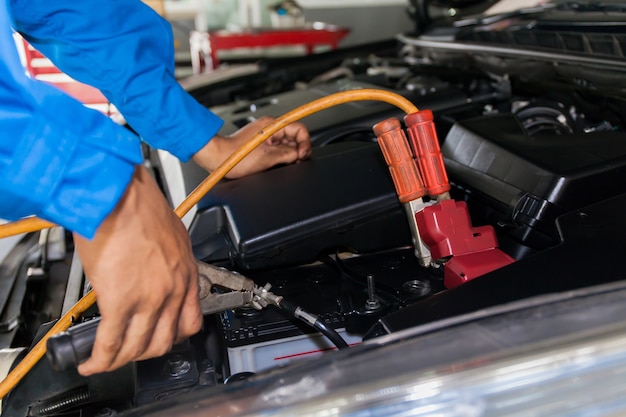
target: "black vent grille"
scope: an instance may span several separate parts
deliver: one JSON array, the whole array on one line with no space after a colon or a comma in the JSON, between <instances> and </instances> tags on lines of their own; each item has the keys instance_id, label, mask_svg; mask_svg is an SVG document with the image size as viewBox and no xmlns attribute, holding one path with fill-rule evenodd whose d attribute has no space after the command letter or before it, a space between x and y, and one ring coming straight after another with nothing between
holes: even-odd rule
<instances>
[{"instance_id":1,"label":"black vent grille","mask_svg":"<svg viewBox=\"0 0 626 417\"><path fill-rule=\"evenodd\" d=\"M591 33L569 32L560 32L532 29L523 29L512 31L475 31L461 36L460 40L503 45L524 47L563 53L574 53L609 58L623 58L626 54L626 34Z\"/></svg>"}]
</instances>

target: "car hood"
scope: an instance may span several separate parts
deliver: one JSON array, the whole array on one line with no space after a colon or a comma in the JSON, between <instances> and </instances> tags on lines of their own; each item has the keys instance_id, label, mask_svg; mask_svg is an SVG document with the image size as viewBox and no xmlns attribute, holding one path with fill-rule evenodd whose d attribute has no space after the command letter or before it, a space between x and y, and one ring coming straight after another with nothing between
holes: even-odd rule
<instances>
[{"instance_id":1,"label":"car hood","mask_svg":"<svg viewBox=\"0 0 626 417\"><path fill-rule=\"evenodd\" d=\"M399 35L401 41L420 50L422 58L432 63L463 68L467 70L478 69L496 75L514 76L527 81L543 80L547 82L624 97L626 93L626 79L622 76L626 65L626 5L614 2L533 1L527 6L506 7L508 2L481 2L479 6L486 9L478 14L464 13L463 8L456 9L448 7L448 14L430 8L432 14L425 25L418 20L418 34Z\"/></svg>"}]
</instances>

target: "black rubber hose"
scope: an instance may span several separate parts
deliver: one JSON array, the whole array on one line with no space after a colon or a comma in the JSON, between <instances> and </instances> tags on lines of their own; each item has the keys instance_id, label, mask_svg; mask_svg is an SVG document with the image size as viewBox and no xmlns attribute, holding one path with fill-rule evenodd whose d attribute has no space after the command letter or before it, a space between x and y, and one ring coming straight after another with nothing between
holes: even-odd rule
<instances>
[{"instance_id":1,"label":"black rubber hose","mask_svg":"<svg viewBox=\"0 0 626 417\"><path fill-rule=\"evenodd\" d=\"M307 312L300 307L293 304L283 299L279 303L280 308L287 312L294 317L312 326L327 338L339 349L344 349L349 347L346 341L333 329L327 326L320 318L313 314Z\"/></svg>"},{"instance_id":2,"label":"black rubber hose","mask_svg":"<svg viewBox=\"0 0 626 417\"><path fill-rule=\"evenodd\" d=\"M344 349L349 347L346 341L333 329L327 326L322 320L319 319L315 321L313 327L315 328L326 337L339 349Z\"/></svg>"}]
</instances>

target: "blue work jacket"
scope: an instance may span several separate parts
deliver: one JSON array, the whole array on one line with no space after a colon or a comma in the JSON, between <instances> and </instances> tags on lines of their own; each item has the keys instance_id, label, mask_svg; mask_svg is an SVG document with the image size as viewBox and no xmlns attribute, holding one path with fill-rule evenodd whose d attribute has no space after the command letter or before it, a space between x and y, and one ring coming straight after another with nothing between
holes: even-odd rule
<instances>
[{"instance_id":1,"label":"blue work jacket","mask_svg":"<svg viewBox=\"0 0 626 417\"><path fill-rule=\"evenodd\" d=\"M142 162L140 139L154 147L165 149L185 162L215 135L222 124L221 120L198 103L181 88L174 78L173 38L170 24L139 0L0 0L0 133L0 218L14 219L34 214L91 238L100 224L121 198L132 176L135 165ZM118 109L140 138L96 111L89 109L54 87L30 78L21 64L12 33L12 28L21 34L60 69L75 79L98 88Z\"/></svg>"}]
</instances>

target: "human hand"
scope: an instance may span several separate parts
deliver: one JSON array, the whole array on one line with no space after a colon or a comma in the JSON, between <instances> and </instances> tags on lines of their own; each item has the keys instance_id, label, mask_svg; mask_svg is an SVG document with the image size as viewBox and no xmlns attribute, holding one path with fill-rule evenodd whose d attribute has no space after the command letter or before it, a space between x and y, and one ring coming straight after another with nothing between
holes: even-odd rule
<instances>
[{"instance_id":1,"label":"human hand","mask_svg":"<svg viewBox=\"0 0 626 417\"><path fill-rule=\"evenodd\" d=\"M138 166L125 194L114 210L99 227L94 238L89 240L75 234L75 244L86 274L97 296L99 309L102 317L97 332L91 358L78 367L79 373L85 376L118 368L131 361L146 359L163 355L169 351L173 344L199 331L202 324L202 316L199 305L198 272L187 232L178 218L170 208L153 179L144 167Z\"/></svg>"},{"instance_id":2,"label":"human hand","mask_svg":"<svg viewBox=\"0 0 626 417\"><path fill-rule=\"evenodd\" d=\"M292 123L274 134L252 152L227 174L227 178L237 178L265 170L279 164L286 164L308 159L311 154L311 145L309 133L304 125L300 123ZM228 137L216 136L209 141L204 147L193 156L194 161L209 172L213 171L235 151L255 134L273 121L273 117L265 116L250 123Z\"/></svg>"}]
</instances>

